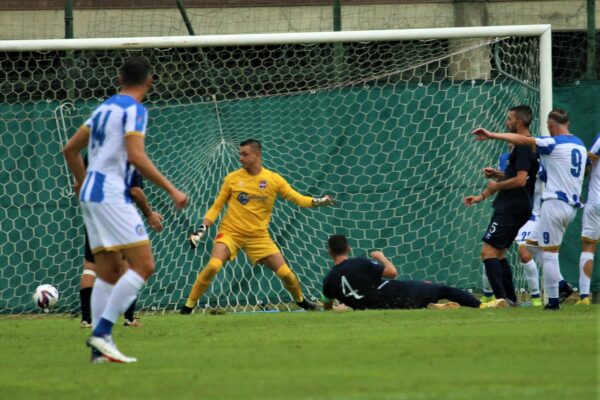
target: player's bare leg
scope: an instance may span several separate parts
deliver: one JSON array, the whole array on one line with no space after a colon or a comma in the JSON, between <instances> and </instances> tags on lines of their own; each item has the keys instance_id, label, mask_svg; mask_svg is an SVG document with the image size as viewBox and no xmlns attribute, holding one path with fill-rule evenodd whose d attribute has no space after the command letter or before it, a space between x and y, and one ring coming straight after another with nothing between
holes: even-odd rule
<instances>
[{"instance_id":1,"label":"player's bare leg","mask_svg":"<svg viewBox=\"0 0 600 400\"><path fill-rule=\"evenodd\" d=\"M316 311L320 308L315 304L310 302L304 298L300 284L300 283L295 273L290 269L281 253L276 253L260 260L259 263L272 270L281 281L284 286L292 296L297 305L308 311Z\"/></svg>"},{"instance_id":2,"label":"player's bare leg","mask_svg":"<svg viewBox=\"0 0 600 400\"><path fill-rule=\"evenodd\" d=\"M200 271L193 285L185 305L181 308L180 313L186 315L191 313L196 306L198 301L207 289L209 286L212 280L221 269L225 261L230 259L231 253L226 244L217 242L214 246L211 253L211 257L208 263L202 271Z\"/></svg>"}]
</instances>

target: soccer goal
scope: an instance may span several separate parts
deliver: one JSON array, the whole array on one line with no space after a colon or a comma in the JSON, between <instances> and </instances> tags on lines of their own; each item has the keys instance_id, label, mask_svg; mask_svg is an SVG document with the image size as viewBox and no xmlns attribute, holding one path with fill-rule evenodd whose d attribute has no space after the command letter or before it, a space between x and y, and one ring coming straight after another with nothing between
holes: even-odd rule
<instances>
[{"instance_id":1,"label":"soccer goal","mask_svg":"<svg viewBox=\"0 0 600 400\"><path fill-rule=\"evenodd\" d=\"M468 132L481 124L501 131L508 107L527 103L536 111L535 130L545 130L544 117L552 107L550 25L433 29L177 37L7 41L0 41L0 188L0 314L35 312L31 294L39 283L53 284L61 293L57 312L77 310L79 277L83 259L83 223L60 150L66 140L104 98L116 92L116 78L121 61L129 55L145 55L155 67L156 82L146 101L150 113L146 147L152 159L175 183L190 195L191 205L184 213L175 213L165 195L148 184L145 190L152 207L165 215L164 232L151 235L158 271L141 294L138 304L142 310L172 311L181 304L201 267L207 262L216 227L196 252L191 252L185 239L211 205L226 174L238 168L238 142L251 137L263 142L265 166L282 174L297 190L308 195L334 194L340 205L310 211L279 200L269 229L310 298L320 298L322 279L331 266L326 250L326 240L333 232L349 235L353 256L364 256L369 249L383 249L400 270L400 279L428 279L475 290L481 287L480 238L490 218L490 201L468 209L462 205L462 197L482 190L481 168L495 165L503 145L477 145ZM252 311L285 308L292 301L272 272L253 266L242 255L222 269L201 301L201 307Z\"/></svg>"}]
</instances>

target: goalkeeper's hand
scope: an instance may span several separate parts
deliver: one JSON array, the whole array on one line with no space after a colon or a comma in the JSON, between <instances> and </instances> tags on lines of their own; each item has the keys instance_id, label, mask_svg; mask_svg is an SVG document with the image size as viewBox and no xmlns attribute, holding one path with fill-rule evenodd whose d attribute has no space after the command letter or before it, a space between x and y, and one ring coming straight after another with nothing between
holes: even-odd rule
<instances>
[{"instance_id":1,"label":"goalkeeper's hand","mask_svg":"<svg viewBox=\"0 0 600 400\"><path fill-rule=\"evenodd\" d=\"M191 250L196 249L199 243L202 239L206 232L208 228L206 225L202 224L197 230L190 235L188 239L189 239Z\"/></svg>"},{"instance_id":2,"label":"goalkeeper's hand","mask_svg":"<svg viewBox=\"0 0 600 400\"><path fill-rule=\"evenodd\" d=\"M326 206L335 205L336 203L332 196L328 195L324 195L326 196L318 197L314 197L312 200L313 206L316 207Z\"/></svg>"}]
</instances>

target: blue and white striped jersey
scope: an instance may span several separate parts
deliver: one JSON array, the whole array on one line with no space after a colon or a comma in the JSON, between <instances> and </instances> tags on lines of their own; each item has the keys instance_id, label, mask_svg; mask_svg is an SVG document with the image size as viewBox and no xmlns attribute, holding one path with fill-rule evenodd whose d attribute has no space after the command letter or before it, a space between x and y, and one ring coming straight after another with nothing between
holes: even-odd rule
<instances>
[{"instance_id":1,"label":"blue and white striped jersey","mask_svg":"<svg viewBox=\"0 0 600 400\"><path fill-rule=\"evenodd\" d=\"M546 176L545 189L542 195L542 200L557 199L576 207L582 207L580 199L587 157L587 150L582 141L574 135L567 134L553 137L540 137L535 139L538 153Z\"/></svg>"},{"instance_id":2,"label":"blue and white striped jersey","mask_svg":"<svg viewBox=\"0 0 600 400\"><path fill-rule=\"evenodd\" d=\"M84 124L90 129L90 137L88 145L88 165L86 178L81 189L80 198L81 202L96 202L110 204L124 204L131 203L130 189L135 169L133 165L129 165L125 141L125 137L131 135L138 135L145 136L147 124L147 112L144 106L130 96L118 94L109 98L94 110L91 116Z\"/></svg>"},{"instance_id":3,"label":"blue and white striped jersey","mask_svg":"<svg viewBox=\"0 0 600 400\"><path fill-rule=\"evenodd\" d=\"M589 151L589 157L593 163L589 181L587 203L589 204L600 205L600 160L599 162L600 154L600 133L598 133L595 138L593 143Z\"/></svg>"}]
</instances>

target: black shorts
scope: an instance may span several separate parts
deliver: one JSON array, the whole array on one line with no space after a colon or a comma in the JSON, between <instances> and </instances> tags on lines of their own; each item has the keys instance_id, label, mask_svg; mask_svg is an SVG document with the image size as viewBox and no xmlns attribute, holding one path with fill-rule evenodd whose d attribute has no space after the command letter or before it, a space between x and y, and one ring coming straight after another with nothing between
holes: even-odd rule
<instances>
[{"instance_id":1,"label":"black shorts","mask_svg":"<svg viewBox=\"0 0 600 400\"><path fill-rule=\"evenodd\" d=\"M495 211L487 228L486 232L482 238L482 241L497 249L508 249L515 239L521 227L529 220L531 213L511 213Z\"/></svg>"},{"instance_id":2,"label":"black shorts","mask_svg":"<svg viewBox=\"0 0 600 400\"><path fill-rule=\"evenodd\" d=\"M86 261L93 263L95 263L95 259L93 254L92 254L86 229L84 228L85 238L85 242L84 246L85 248L84 253L84 257Z\"/></svg>"}]
</instances>

